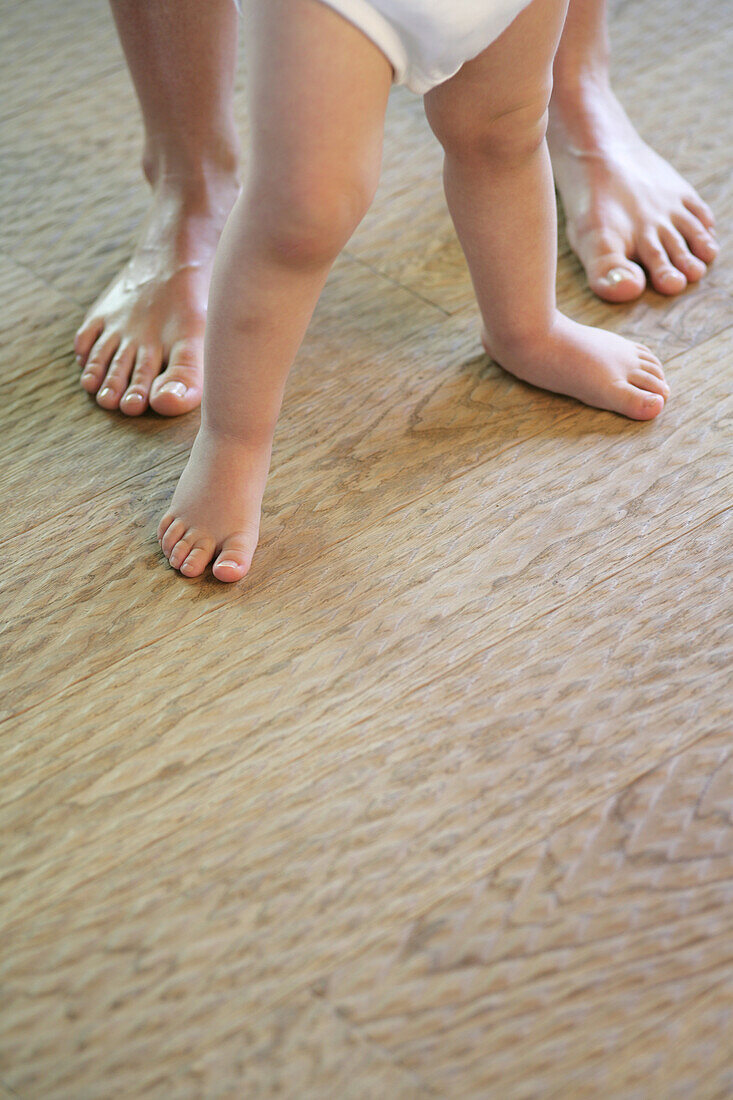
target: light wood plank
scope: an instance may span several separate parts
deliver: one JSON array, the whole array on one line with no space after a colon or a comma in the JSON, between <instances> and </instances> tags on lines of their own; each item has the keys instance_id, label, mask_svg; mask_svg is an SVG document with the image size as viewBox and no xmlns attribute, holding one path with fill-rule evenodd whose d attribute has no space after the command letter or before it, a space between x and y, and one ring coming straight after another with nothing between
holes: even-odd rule
<instances>
[{"instance_id":1,"label":"light wood plank","mask_svg":"<svg viewBox=\"0 0 733 1100\"><path fill-rule=\"evenodd\" d=\"M0 33L0 120L23 115L27 121L31 112L43 112L53 108L59 97L80 86L87 88L97 80L105 80L124 69L124 59L108 6L95 0L74 0L73 4L49 5L48 0L3 0Z\"/></svg>"},{"instance_id":2,"label":"light wood plank","mask_svg":"<svg viewBox=\"0 0 733 1100\"><path fill-rule=\"evenodd\" d=\"M80 766L52 807L39 787L26 795L24 832L2 828L14 841L7 858L4 942L11 947L3 976L7 996L1 1048L13 1051L19 1073L32 1064L40 1082L97 1045L113 1026L117 1051L133 1054L154 1020L164 1032L189 1032L209 997L227 1013L260 1012L405 926L447 894L484 877L500 862L595 804L707 730L728 731L730 722L729 622L715 606L719 560L710 553L719 536L712 521L687 536L685 555L672 543L645 557L644 567L621 572L495 646L490 640L457 668L436 661L397 698L371 690L371 710L331 691L324 716L316 702L272 726L258 756L247 759L248 717L229 698L203 712L171 713L179 746L187 737L189 758L172 767L152 741L148 752L159 762L158 773L124 773L94 786ZM76 695L75 719L93 737L89 693ZM70 721L50 706L43 717L57 731L71 729ZM242 746L238 760L219 770L225 734L228 748ZM100 714L96 695L97 733L113 725ZM254 698L249 692L238 698L243 708ZM598 606L616 609L599 619ZM123 700L130 689L118 675ZM111 757L109 733L102 756Z\"/></svg>"},{"instance_id":3,"label":"light wood plank","mask_svg":"<svg viewBox=\"0 0 733 1100\"><path fill-rule=\"evenodd\" d=\"M47 1067L31 1062L14 1066L8 1075L17 1091L6 1095L11 1098L43 1095L44 1100L107 1100L111 1095L172 1100L200 1100L204 1098L263 1100L270 1097L296 1097L300 1100L321 1100L325 1095L352 1100L430 1100L438 1094L409 1070L402 1069L374 1045L360 1037L327 1004L305 992L272 1010L259 1013L242 1012L232 998L210 997L202 989L196 1018L177 1020L180 994L174 994L167 1004L159 1004L150 1016L146 995L128 990L121 993L105 1020L84 1027L83 1038L71 1059L63 1044L63 1028L57 1025L59 1042L57 1064ZM131 1041L124 1028L125 1007L135 1004L144 1022ZM18 1005L21 1017L29 1017L26 1007L34 998L27 997ZM55 1032L50 1019L47 1040L53 1044Z\"/></svg>"},{"instance_id":4,"label":"light wood plank","mask_svg":"<svg viewBox=\"0 0 733 1100\"><path fill-rule=\"evenodd\" d=\"M479 355L473 298L440 193L439 156L416 99L398 88L389 106L384 177L374 212L336 268L288 386L265 507L263 538L251 578L237 590L183 582L163 568L152 535L198 421L104 415L79 391L70 340L86 306L125 261L147 203L139 115L106 5L7 0L3 9L0 144L0 243L3 544L3 733L0 1053L11 1095L198 1097L426 1097L535 1095L593 1096L729 1098L733 1082L725 1035L730 1028L730 837L731 607L721 580L730 570L730 249L733 191L725 155L730 118L720 111L733 21L707 0L699 6L614 4L618 86L644 134L700 188L719 214L724 251L702 284L670 302L651 294L621 310L592 300L564 243L558 293L573 315L643 338L668 358L674 398L658 423L638 426L517 384ZM236 102L245 142L244 67L240 68Z\"/></svg>"},{"instance_id":5,"label":"light wood plank","mask_svg":"<svg viewBox=\"0 0 733 1100\"><path fill-rule=\"evenodd\" d=\"M729 385L720 365L732 348L733 331L679 361L677 398L659 420L644 427L534 390L504 376L494 393L493 379L463 378L472 395L458 405L457 419L475 422L465 457L457 454L454 413L439 389L433 402L423 402L410 433L378 417L374 432L349 449L347 471L325 456L320 469L332 465L332 490L285 464L281 478L292 474L290 516L297 517L304 495L320 502L316 516L309 510L300 530L280 512L273 532L266 520L263 545L246 586L225 591L211 578L190 585L162 565L153 529L164 499L153 474L131 479L106 498L63 511L34 546L20 535L5 546L9 561L17 562L18 574L6 582L5 636L14 658L5 697L5 715L39 704L62 687L110 667L109 641L117 662L122 652L148 664L147 646L167 637L175 653L181 629L208 638L207 612L246 629L246 638L230 657L202 643L197 672L218 685L222 667L235 674L246 653L261 654L264 638L278 635L286 648L271 655L274 665L291 656L281 633L285 606L299 609L299 629L323 630L333 638L334 659L343 660L340 634L364 616L373 617L369 643L379 653L391 610L382 603L385 583L398 605L420 608L413 621L397 618L404 652L402 673L407 679L423 659L421 639L450 591L443 644L452 636L461 654L491 625L504 633L610 573L727 506L731 497L725 450L731 433ZM160 720L158 679L134 697L151 722ZM522 401L535 429L514 440L518 427L504 394ZM78 600L78 546L85 546L86 599ZM166 704L181 690L175 658ZM709 410L706 416L692 415L702 399ZM548 416L553 404L562 412L553 423ZM320 670L306 688L317 691ZM263 688L272 674L260 667ZM353 654L358 669L367 652ZM590 446L598 462L586 463ZM362 505L354 518L353 497ZM491 440L482 452L481 436Z\"/></svg>"},{"instance_id":6,"label":"light wood plank","mask_svg":"<svg viewBox=\"0 0 733 1100\"><path fill-rule=\"evenodd\" d=\"M426 912L394 936L322 980L317 987L360 1029L448 1096L527 1098L539 1096L687 1097L713 1095L704 1082L732 1079L733 1054L723 1039L733 1024L733 959L729 949L733 920L733 751L726 731L700 740L612 797Z\"/></svg>"}]
</instances>

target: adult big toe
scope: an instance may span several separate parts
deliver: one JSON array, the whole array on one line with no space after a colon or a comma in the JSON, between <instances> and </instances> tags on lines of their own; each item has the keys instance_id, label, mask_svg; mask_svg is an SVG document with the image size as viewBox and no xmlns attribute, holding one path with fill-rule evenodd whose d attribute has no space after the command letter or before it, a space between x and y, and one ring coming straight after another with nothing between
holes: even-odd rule
<instances>
[{"instance_id":1,"label":"adult big toe","mask_svg":"<svg viewBox=\"0 0 733 1100\"><path fill-rule=\"evenodd\" d=\"M149 399L150 405L158 414L166 416L177 416L192 410L200 404L202 395L203 363L203 339L190 340L180 340L171 350L166 370L157 377L152 384Z\"/></svg>"}]
</instances>

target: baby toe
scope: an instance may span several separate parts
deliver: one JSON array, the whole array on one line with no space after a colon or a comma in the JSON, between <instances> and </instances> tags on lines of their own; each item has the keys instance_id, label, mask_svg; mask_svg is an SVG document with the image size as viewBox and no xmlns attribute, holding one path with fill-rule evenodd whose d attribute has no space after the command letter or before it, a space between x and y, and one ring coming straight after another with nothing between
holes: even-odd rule
<instances>
[{"instance_id":1,"label":"baby toe","mask_svg":"<svg viewBox=\"0 0 733 1100\"><path fill-rule=\"evenodd\" d=\"M636 346L638 354L644 368L654 374L663 379L665 378L664 371L661 363L651 350L644 345L638 344Z\"/></svg>"},{"instance_id":2,"label":"baby toe","mask_svg":"<svg viewBox=\"0 0 733 1100\"><path fill-rule=\"evenodd\" d=\"M178 540L170 554L169 559L169 564L174 568L178 569L189 553L193 544L193 540L188 533L185 536Z\"/></svg>"},{"instance_id":3,"label":"baby toe","mask_svg":"<svg viewBox=\"0 0 733 1100\"><path fill-rule=\"evenodd\" d=\"M167 559L170 555L173 549L186 530L186 525L183 520L176 518L170 525L163 536L161 543L161 547Z\"/></svg>"},{"instance_id":4,"label":"baby toe","mask_svg":"<svg viewBox=\"0 0 733 1100\"><path fill-rule=\"evenodd\" d=\"M205 540L199 545L194 546L180 566L180 572L189 577L195 577L201 575L204 571L214 552L215 544L213 540Z\"/></svg>"},{"instance_id":5,"label":"baby toe","mask_svg":"<svg viewBox=\"0 0 733 1100\"><path fill-rule=\"evenodd\" d=\"M670 390L666 380L642 366L633 369L629 372L628 379L633 385L648 391L659 394L665 398L669 396Z\"/></svg>"},{"instance_id":6,"label":"baby toe","mask_svg":"<svg viewBox=\"0 0 733 1100\"><path fill-rule=\"evenodd\" d=\"M156 536L160 543L165 533L175 518L175 513L171 512L166 512L160 520L156 535Z\"/></svg>"}]
</instances>

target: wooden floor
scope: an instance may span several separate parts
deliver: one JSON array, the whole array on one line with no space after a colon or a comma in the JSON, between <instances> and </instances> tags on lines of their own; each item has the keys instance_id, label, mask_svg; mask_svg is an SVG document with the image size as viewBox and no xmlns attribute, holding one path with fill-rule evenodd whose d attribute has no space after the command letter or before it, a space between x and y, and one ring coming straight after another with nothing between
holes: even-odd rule
<instances>
[{"instance_id":1,"label":"wooden floor","mask_svg":"<svg viewBox=\"0 0 733 1100\"><path fill-rule=\"evenodd\" d=\"M617 87L644 135L688 177L716 210L724 252L703 282L672 301L650 293L629 307L608 307L591 296L561 233L560 302L574 317L642 338L662 354L674 393L663 416L643 426L516 382L482 357L469 279L442 200L438 154L417 98L399 89L390 102L383 180L375 206L335 268L289 383L265 499L262 542L243 585L185 581L163 564L154 533L197 428L198 417L129 419L103 412L80 390L70 341L86 308L127 257L147 201L139 170L141 135L137 109L107 8L97 0L3 0L0 24L0 184L2 580L2 901L1 1100L284 1098L290 1100L615 1098L709 1100L733 1097L733 781L730 601L733 225L730 82L733 21L718 0L616 3L613 24ZM247 129L240 77L239 116Z\"/></svg>"}]
</instances>

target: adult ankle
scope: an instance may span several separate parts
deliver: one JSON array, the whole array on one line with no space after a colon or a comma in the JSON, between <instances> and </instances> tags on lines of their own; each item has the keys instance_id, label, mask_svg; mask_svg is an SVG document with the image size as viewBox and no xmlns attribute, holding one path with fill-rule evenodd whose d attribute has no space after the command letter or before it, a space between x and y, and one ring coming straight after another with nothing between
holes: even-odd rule
<instances>
[{"instance_id":1,"label":"adult ankle","mask_svg":"<svg viewBox=\"0 0 733 1100\"><path fill-rule=\"evenodd\" d=\"M240 148L238 140L229 140L210 150L197 150L195 156L189 156L179 149L172 152L161 149L145 148L142 159L142 167L145 178L154 190L161 188L179 191L193 197L199 196L203 199L218 193L224 188L240 188L239 167Z\"/></svg>"}]
</instances>

